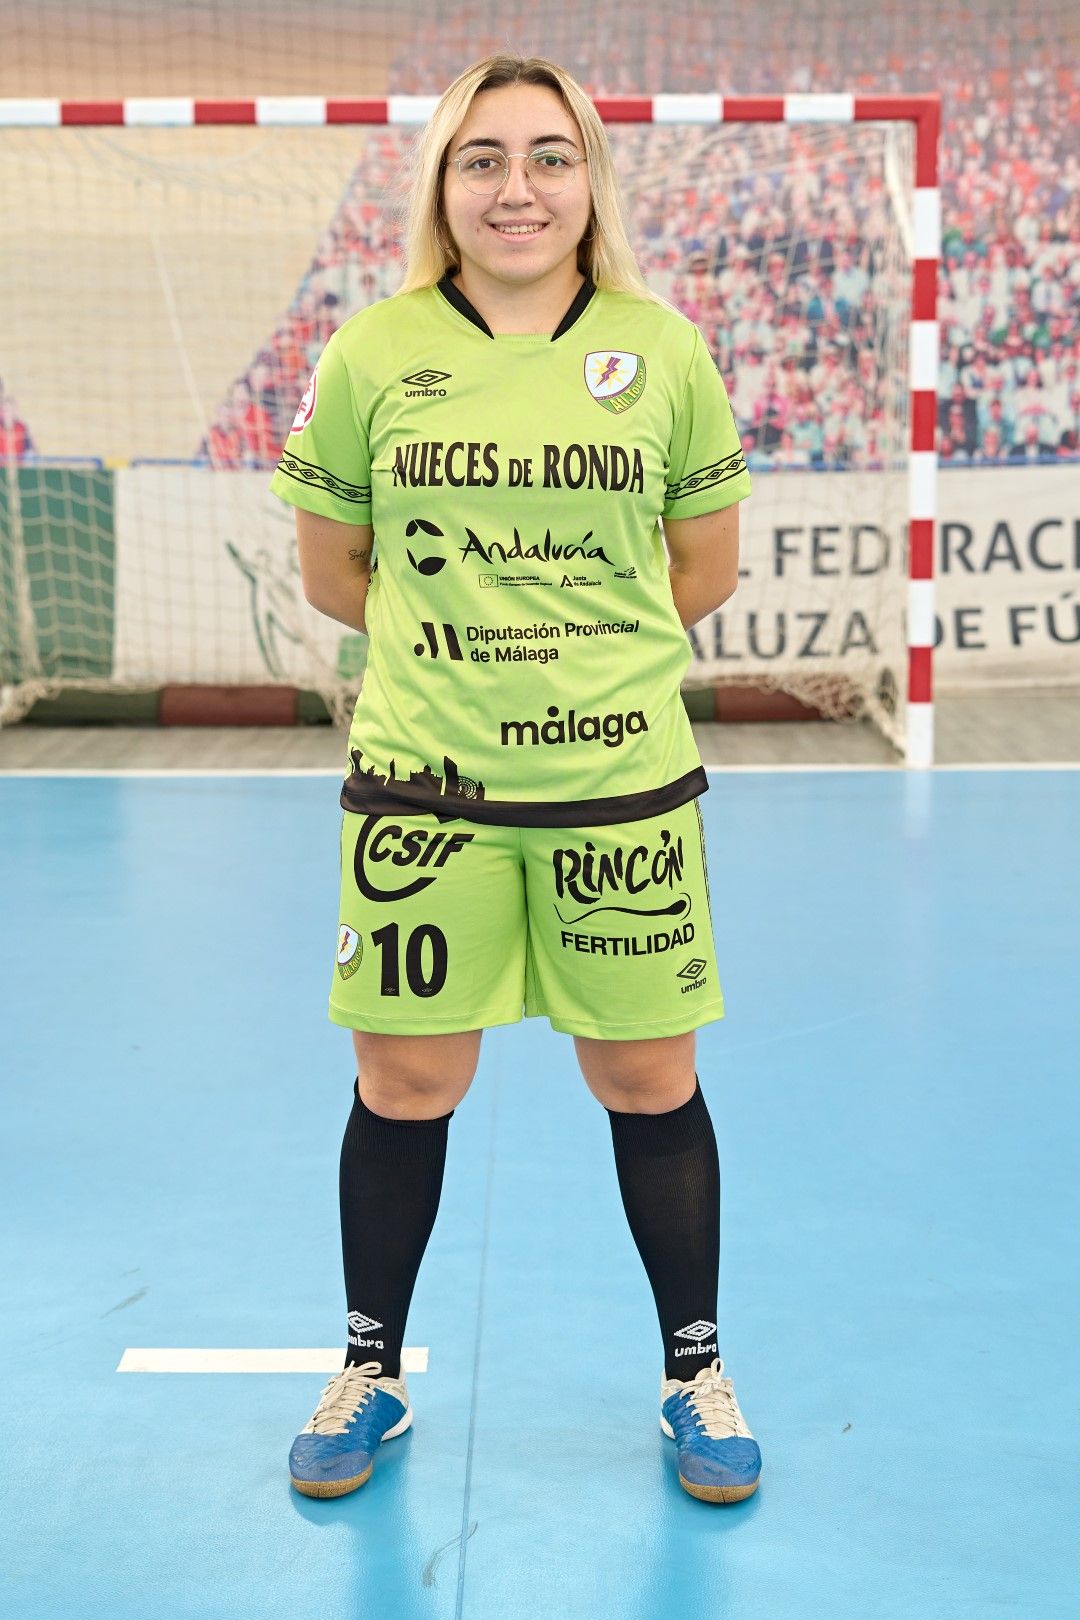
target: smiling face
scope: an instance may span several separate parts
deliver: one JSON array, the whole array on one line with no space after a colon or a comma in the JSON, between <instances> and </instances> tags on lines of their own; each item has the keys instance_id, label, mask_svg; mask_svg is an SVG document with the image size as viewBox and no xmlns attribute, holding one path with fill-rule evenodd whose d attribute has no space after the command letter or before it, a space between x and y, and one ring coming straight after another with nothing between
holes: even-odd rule
<instances>
[{"instance_id":1,"label":"smiling face","mask_svg":"<svg viewBox=\"0 0 1080 1620\"><path fill-rule=\"evenodd\" d=\"M587 163L576 164L565 187L555 192L541 190L528 179L522 157L512 157L508 176L499 189L484 193L468 189L452 159L467 159L481 148L501 150L505 154L529 154L540 146L583 157L584 145L578 125L555 92L544 86L516 84L477 93L463 122L449 144L443 182L443 199L448 228L458 253L462 283L467 296L497 287L565 287L568 301L578 286L577 249L590 224L591 202Z\"/></svg>"}]
</instances>

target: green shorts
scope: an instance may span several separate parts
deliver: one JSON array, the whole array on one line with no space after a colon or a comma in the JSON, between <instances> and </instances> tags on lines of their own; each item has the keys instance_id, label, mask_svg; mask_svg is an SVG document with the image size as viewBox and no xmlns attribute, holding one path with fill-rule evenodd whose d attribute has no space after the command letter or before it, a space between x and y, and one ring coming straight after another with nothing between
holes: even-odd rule
<instances>
[{"instance_id":1,"label":"green shorts","mask_svg":"<svg viewBox=\"0 0 1080 1620\"><path fill-rule=\"evenodd\" d=\"M340 918L329 1018L353 1029L400 1034L452 1033L517 1022L524 1016L546 1016L556 1031L604 1039L643 1039L683 1033L724 1016L717 974L700 807L695 799L670 812L647 820L581 829L504 827L428 815L400 816L343 813Z\"/></svg>"}]
</instances>

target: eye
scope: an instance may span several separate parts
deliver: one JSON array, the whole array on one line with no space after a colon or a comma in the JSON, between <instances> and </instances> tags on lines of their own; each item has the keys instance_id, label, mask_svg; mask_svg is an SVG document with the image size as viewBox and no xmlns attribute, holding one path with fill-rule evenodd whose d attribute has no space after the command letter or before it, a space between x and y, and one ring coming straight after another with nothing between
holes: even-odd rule
<instances>
[{"instance_id":1,"label":"eye","mask_svg":"<svg viewBox=\"0 0 1080 1620\"><path fill-rule=\"evenodd\" d=\"M564 172L572 167L572 160L568 154L551 149L536 150L532 155L532 162L539 167L552 172Z\"/></svg>"},{"instance_id":2,"label":"eye","mask_svg":"<svg viewBox=\"0 0 1080 1620\"><path fill-rule=\"evenodd\" d=\"M492 152L475 152L465 162L463 166L466 172L473 174L486 174L503 165L501 156Z\"/></svg>"}]
</instances>

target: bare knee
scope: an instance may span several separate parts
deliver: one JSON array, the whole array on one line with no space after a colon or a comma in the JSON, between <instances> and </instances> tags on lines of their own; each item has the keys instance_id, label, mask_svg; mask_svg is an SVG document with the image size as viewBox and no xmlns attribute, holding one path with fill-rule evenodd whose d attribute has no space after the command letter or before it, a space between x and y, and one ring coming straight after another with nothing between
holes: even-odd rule
<instances>
[{"instance_id":1,"label":"bare knee","mask_svg":"<svg viewBox=\"0 0 1080 1620\"><path fill-rule=\"evenodd\" d=\"M692 1031L682 1035L630 1041L609 1041L575 1036L575 1045L582 1074L593 1095L607 1108L622 1112L651 1113L669 1112L689 1101L696 1089L695 1058L695 1035Z\"/></svg>"},{"instance_id":2,"label":"bare knee","mask_svg":"<svg viewBox=\"0 0 1080 1620\"><path fill-rule=\"evenodd\" d=\"M353 1030L360 1094L366 1106L383 1117L402 1119L436 1119L456 1108L467 1093L477 1068L482 1030L443 1035L405 1036Z\"/></svg>"}]
</instances>

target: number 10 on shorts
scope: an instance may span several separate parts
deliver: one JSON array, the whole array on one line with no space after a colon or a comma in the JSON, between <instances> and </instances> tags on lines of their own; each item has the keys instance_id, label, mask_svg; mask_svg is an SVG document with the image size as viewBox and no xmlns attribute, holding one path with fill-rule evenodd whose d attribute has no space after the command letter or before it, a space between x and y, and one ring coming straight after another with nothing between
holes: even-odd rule
<instances>
[{"instance_id":1,"label":"number 10 on shorts","mask_svg":"<svg viewBox=\"0 0 1080 1620\"><path fill-rule=\"evenodd\" d=\"M405 940L403 960L401 946L401 929L397 923L390 923L372 933L372 942L380 953L380 994L385 997L400 996L401 972L403 965L408 989L415 997L427 998L437 995L446 982L448 953L445 935L435 925L423 924L412 929ZM363 945L359 934L345 923L340 926L337 958L338 970L343 978L349 979L360 966L363 955Z\"/></svg>"}]
</instances>

